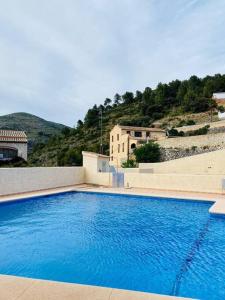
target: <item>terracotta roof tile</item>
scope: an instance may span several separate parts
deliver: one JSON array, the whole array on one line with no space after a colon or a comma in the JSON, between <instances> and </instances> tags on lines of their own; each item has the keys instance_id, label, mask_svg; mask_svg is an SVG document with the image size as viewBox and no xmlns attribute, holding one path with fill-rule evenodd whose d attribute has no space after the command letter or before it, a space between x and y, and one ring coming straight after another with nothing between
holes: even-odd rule
<instances>
[{"instance_id":1,"label":"terracotta roof tile","mask_svg":"<svg viewBox=\"0 0 225 300\"><path fill-rule=\"evenodd\" d=\"M4 130L0 130L0 142L22 142L27 143L27 137L25 132L23 131Z\"/></svg>"}]
</instances>

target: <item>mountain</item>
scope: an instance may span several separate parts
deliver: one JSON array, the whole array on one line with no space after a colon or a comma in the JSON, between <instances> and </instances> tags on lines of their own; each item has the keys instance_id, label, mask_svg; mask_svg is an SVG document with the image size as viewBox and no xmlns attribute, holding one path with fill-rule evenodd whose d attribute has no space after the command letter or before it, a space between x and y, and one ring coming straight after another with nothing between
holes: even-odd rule
<instances>
[{"instance_id":1,"label":"mountain","mask_svg":"<svg viewBox=\"0 0 225 300\"><path fill-rule=\"evenodd\" d=\"M76 127L72 129L68 128L56 136L50 138L45 145L41 144L36 146L29 157L29 164L36 166L78 165L82 163L81 151L84 150L99 152L100 146L101 123L100 120L102 114L103 144L103 150L104 154L109 154L109 132L115 124L139 126L147 127L156 124L162 128L170 127L172 122L174 127L189 122L201 123L200 118L206 118L201 114L212 114L216 107L216 103L212 98L213 93L225 91L225 75L217 74L216 75L199 78L196 76L192 76L187 80L180 81L176 79L168 83L159 83L155 89L147 87L142 91L130 92L126 92L122 95L116 94L113 100L106 98L103 105L95 105L87 111L86 115L83 121L79 120Z\"/></svg>"},{"instance_id":2,"label":"mountain","mask_svg":"<svg viewBox=\"0 0 225 300\"><path fill-rule=\"evenodd\" d=\"M35 144L46 143L49 139L51 137L55 135L59 135L63 129L67 127L67 126L60 124L48 121L34 115L28 113L22 112L17 112L19 113L14 113L6 115L0 116L0 129L17 130L21 130L26 132L28 139L29 150L31 150Z\"/></svg>"}]
</instances>

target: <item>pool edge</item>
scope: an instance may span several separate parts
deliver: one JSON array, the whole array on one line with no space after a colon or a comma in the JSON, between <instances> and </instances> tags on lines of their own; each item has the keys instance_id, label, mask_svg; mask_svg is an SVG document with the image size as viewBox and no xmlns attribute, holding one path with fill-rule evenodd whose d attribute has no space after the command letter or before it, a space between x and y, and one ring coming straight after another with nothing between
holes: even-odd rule
<instances>
[{"instance_id":1,"label":"pool edge","mask_svg":"<svg viewBox=\"0 0 225 300\"><path fill-rule=\"evenodd\" d=\"M32 299L59 300L65 299L70 300L78 299L87 300L126 300L130 299L135 300L169 300L188 299L190 300L194 298L188 298L164 295L158 294L127 290L88 285L60 282L56 281L42 280L17 276L5 275L0 274L0 291L1 299L10 300L28 300Z\"/></svg>"}]
</instances>

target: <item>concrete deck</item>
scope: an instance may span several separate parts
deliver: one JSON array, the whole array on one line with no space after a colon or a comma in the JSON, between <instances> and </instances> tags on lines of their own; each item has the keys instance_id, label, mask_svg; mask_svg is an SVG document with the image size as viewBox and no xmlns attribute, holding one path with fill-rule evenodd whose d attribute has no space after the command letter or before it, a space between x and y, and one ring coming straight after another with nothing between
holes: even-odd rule
<instances>
[{"instance_id":1,"label":"concrete deck","mask_svg":"<svg viewBox=\"0 0 225 300\"><path fill-rule=\"evenodd\" d=\"M38 280L20 277L12 276L0 275L0 300L166 300L189 299L178 297L168 296L132 291L107 288L100 287L66 283L42 280Z\"/></svg>"},{"instance_id":2,"label":"concrete deck","mask_svg":"<svg viewBox=\"0 0 225 300\"><path fill-rule=\"evenodd\" d=\"M40 280L31 279L12 276L0 275L0 300L63 300L124 300L147 300L180 299L188 299L186 298L175 297L146 293L108 288L82 285ZM219 194L197 193L184 192L146 189L132 188L128 189L122 188L119 189L107 187L100 187L84 184L86 185L78 185L65 188L61 188L38 191L20 194L4 196L0 197L0 202L17 201L27 198L29 198L72 191L82 191L106 193L110 193L131 195L152 196L164 197L180 199L206 201L211 201L215 202L210 208L209 212L213 214L225 214L225 194Z\"/></svg>"},{"instance_id":3,"label":"concrete deck","mask_svg":"<svg viewBox=\"0 0 225 300\"><path fill-rule=\"evenodd\" d=\"M0 203L5 202L23 200L23 199L37 197L47 195L53 195L59 193L69 192L74 191L82 191L103 193L124 194L129 195L152 196L170 198L190 200L205 201L209 201L216 202L210 207L209 212L212 214L216 214L225 215L225 194L213 193L202 193L181 191L165 190L154 189L134 188L117 188L98 186L87 184L80 184L82 185L77 185L66 187L45 190L23 193L4 196L0 196Z\"/></svg>"}]
</instances>

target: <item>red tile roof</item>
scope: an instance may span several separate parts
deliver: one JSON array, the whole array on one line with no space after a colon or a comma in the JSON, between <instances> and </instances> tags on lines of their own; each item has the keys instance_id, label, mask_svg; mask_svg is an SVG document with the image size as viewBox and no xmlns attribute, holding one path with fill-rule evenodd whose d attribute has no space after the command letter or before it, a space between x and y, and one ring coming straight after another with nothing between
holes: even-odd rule
<instances>
[{"instance_id":1,"label":"red tile roof","mask_svg":"<svg viewBox=\"0 0 225 300\"><path fill-rule=\"evenodd\" d=\"M0 130L0 142L18 142L27 143L27 137L24 131L20 131L6 130Z\"/></svg>"},{"instance_id":2,"label":"red tile roof","mask_svg":"<svg viewBox=\"0 0 225 300\"><path fill-rule=\"evenodd\" d=\"M148 127L144 127L130 126L118 125L121 129L125 130L129 130L133 131L131 130L147 131L152 132L150 131L155 132L164 132L166 131L159 128Z\"/></svg>"}]
</instances>

